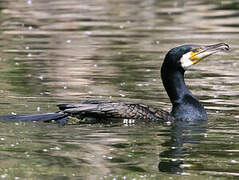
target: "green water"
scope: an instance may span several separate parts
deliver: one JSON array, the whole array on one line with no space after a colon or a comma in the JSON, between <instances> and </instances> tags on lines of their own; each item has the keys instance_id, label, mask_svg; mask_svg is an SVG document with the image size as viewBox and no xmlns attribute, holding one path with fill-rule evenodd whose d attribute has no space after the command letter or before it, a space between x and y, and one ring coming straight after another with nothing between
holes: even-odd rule
<instances>
[{"instance_id":1,"label":"green water","mask_svg":"<svg viewBox=\"0 0 239 180\"><path fill-rule=\"evenodd\" d=\"M173 47L183 44L211 44L221 42L227 42L231 47L230 52L213 56L188 70L186 74L186 82L194 94L201 100L208 112L209 118L208 123L188 124L177 123L172 126L158 124L137 124L133 125L113 124L101 125L103 124L66 126L62 127L56 124L32 123L0 122L0 179L131 179L231 179L239 177L239 133L238 129L239 121L239 75L238 68L239 28L238 30L239 2L231 0L200 0L196 1L178 0L159 1L153 0L142 1L84 0L54 0L50 1L42 0L20 0L16 1L2 0L0 6L0 115L13 114L55 112L57 104L78 102L88 99L96 99L142 103L170 110L171 105L162 85L159 72L162 61L167 51Z\"/></svg>"}]
</instances>

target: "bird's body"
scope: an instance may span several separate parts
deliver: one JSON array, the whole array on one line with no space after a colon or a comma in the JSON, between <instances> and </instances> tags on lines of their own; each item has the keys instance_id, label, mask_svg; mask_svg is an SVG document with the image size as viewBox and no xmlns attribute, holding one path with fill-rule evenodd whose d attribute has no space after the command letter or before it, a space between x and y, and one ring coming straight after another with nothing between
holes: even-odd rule
<instances>
[{"instance_id":1,"label":"bird's body","mask_svg":"<svg viewBox=\"0 0 239 180\"><path fill-rule=\"evenodd\" d=\"M224 43L221 43L209 46L189 45L180 46L172 49L166 54L164 61L161 67L161 76L163 84L172 104L172 110L170 114L162 109L148 107L147 105L124 102L107 102L99 100L91 100L78 104L62 104L58 105L60 112L55 113L32 115L19 115L15 116L13 115L0 117L0 119L14 119L24 121L24 120L39 121L59 120L69 116L81 119L92 118L97 120L102 119L106 120L109 119L129 119L149 121L164 122L173 121L177 119L193 121L196 120L207 120L207 113L203 106L189 90L185 84L184 77L184 73L188 67L199 62L202 59L217 52L230 49L228 45Z\"/></svg>"},{"instance_id":2,"label":"bird's body","mask_svg":"<svg viewBox=\"0 0 239 180\"><path fill-rule=\"evenodd\" d=\"M191 120L199 119L206 120L207 118L207 114L204 108L194 95L193 95L187 87L184 80L184 74L185 70L181 65L177 66L178 60L181 57L178 57L174 54L183 54L183 53L188 51L188 47L189 48L191 49L192 45L188 46L186 46L179 48L181 49L175 48L168 52L162 65L161 70L161 76L163 84L168 95L173 106L172 108L171 115L172 116L178 119L186 119L188 120L193 119ZM183 51L181 53L177 52L179 51Z\"/></svg>"}]
</instances>

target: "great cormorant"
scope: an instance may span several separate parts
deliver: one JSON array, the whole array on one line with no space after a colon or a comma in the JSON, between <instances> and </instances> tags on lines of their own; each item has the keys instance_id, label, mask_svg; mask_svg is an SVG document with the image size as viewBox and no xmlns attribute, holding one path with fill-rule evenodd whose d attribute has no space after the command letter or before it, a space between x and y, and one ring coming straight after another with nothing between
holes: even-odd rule
<instances>
[{"instance_id":1,"label":"great cormorant","mask_svg":"<svg viewBox=\"0 0 239 180\"><path fill-rule=\"evenodd\" d=\"M59 120L69 116L78 118L79 119L94 119L98 120L117 119L129 119L161 122L170 121L174 121L175 119L179 119L192 121L197 120L207 120L207 113L203 106L189 90L185 84L184 79L184 73L190 66L199 62L203 59L218 52L229 50L229 46L224 43L219 43L217 44L204 46L200 45L184 45L173 48L165 55L164 61L161 67L161 76L163 84L172 104L172 111L170 113L161 109L155 109L142 104L138 104L125 102L107 102L99 100L91 100L78 104L62 104L58 105L60 111L56 113L39 114L31 115L16 115L2 116L0 119L13 119L23 121L42 121Z\"/></svg>"}]
</instances>

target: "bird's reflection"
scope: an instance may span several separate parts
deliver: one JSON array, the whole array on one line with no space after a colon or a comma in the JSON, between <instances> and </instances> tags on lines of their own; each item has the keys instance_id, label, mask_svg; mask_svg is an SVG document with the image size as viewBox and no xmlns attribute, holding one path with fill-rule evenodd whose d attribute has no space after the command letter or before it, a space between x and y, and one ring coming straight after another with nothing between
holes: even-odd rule
<instances>
[{"instance_id":1,"label":"bird's reflection","mask_svg":"<svg viewBox=\"0 0 239 180\"><path fill-rule=\"evenodd\" d=\"M159 155L160 157L160 161L158 167L159 171L164 172L180 174L184 173L183 168L186 167L190 167L194 166L191 162L189 163L186 162L185 158L191 154L189 153L193 150L189 147L184 144L189 144L200 143L201 140L204 139L204 136L207 130L207 121L199 121L193 122L183 121L177 120L179 121L176 121L172 124L172 128L170 133L171 139L167 141L162 145L168 148Z\"/></svg>"}]
</instances>

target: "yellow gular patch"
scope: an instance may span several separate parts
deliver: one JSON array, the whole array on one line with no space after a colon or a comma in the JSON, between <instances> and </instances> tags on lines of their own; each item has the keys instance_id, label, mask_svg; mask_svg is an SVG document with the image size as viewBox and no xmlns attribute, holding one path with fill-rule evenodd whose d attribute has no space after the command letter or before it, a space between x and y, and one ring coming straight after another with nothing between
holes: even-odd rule
<instances>
[{"instance_id":1,"label":"yellow gular patch","mask_svg":"<svg viewBox=\"0 0 239 180\"><path fill-rule=\"evenodd\" d=\"M192 48L191 52L190 50L191 54L190 59L193 63L194 64L198 63L201 59L203 57L199 56L198 57L198 52L200 52L200 49L198 48Z\"/></svg>"}]
</instances>

